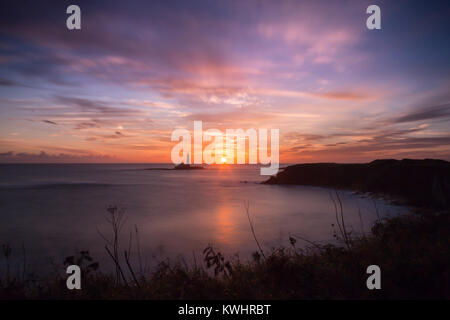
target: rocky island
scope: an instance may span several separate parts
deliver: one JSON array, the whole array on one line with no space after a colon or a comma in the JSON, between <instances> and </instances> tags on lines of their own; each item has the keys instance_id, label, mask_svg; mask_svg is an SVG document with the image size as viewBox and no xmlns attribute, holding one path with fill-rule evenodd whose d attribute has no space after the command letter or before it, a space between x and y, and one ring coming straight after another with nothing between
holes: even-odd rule
<instances>
[{"instance_id":1,"label":"rocky island","mask_svg":"<svg viewBox=\"0 0 450 320\"><path fill-rule=\"evenodd\" d=\"M181 163L181 164L176 165L173 169L174 170L188 170L205 169L201 166L199 165L193 165Z\"/></svg>"},{"instance_id":2,"label":"rocky island","mask_svg":"<svg viewBox=\"0 0 450 320\"><path fill-rule=\"evenodd\" d=\"M172 168L147 168L142 170L150 170L150 171L154 170L158 171L165 170L191 170L204 169L204 167L200 165L193 165L181 163Z\"/></svg>"}]
</instances>

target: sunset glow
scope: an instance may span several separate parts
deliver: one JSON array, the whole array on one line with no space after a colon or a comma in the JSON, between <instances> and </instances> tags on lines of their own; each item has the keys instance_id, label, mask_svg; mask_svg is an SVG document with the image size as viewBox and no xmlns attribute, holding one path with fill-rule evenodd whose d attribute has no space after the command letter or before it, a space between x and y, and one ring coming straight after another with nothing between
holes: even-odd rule
<instances>
[{"instance_id":1,"label":"sunset glow","mask_svg":"<svg viewBox=\"0 0 450 320\"><path fill-rule=\"evenodd\" d=\"M123 2L108 3L107 8L80 1L85 13L81 30L69 31L64 26L65 8L63 2L47 7L45 15L36 15L38 3L31 3L26 11L13 7L1 11L0 23L0 162L170 162L171 132L177 128L191 128L194 120L202 120L205 128L280 128L280 162L309 162L326 161L347 162L368 161L378 158L450 158L450 94L450 56L448 12L434 9L432 4L410 4L394 1L381 1L385 12L382 30L368 30L365 26L367 0L342 7L338 2L306 1L268 2L263 7L252 1L199 2L192 8L184 2L164 3L142 2L141 6L128 6Z\"/></svg>"},{"instance_id":2,"label":"sunset glow","mask_svg":"<svg viewBox=\"0 0 450 320\"><path fill-rule=\"evenodd\" d=\"M353 312L352 301L375 301L380 318L390 312L378 308L381 301L440 300L449 299L450 168L450 0L390 0L94 0L61 1L0 0L0 197L2 220L0 232L0 300L53 301L45 304L51 313L60 301L112 301L112 309L99 302L103 318L107 310L120 310L120 301L140 300L128 312L141 305L146 316L168 319L287 319L304 315L321 316L324 309L335 315ZM403 311L416 312L416 304L395 304ZM78 303L69 310L92 314ZM340 301L331 308L326 307L327 300ZM20 309L14 302L10 314ZM426 305L428 315L436 309Z\"/></svg>"}]
</instances>

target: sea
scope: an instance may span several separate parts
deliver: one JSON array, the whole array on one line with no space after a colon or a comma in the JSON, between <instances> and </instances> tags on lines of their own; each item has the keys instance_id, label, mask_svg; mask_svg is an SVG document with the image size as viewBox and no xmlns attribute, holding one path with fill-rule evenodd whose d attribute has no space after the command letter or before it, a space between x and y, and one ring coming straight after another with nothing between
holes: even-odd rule
<instances>
[{"instance_id":1,"label":"sea","mask_svg":"<svg viewBox=\"0 0 450 320\"><path fill-rule=\"evenodd\" d=\"M259 166L222 165L199 170L169 170L173 164L1 164L0 169L0 246L0 269L5 267L5 248L12 248L7 261L13 271L22 272L24 267L30 272L44 272L61 265L66 257L85 251L104 269L112 268L111 260L106 251L105 244L111 246L114 235L111 224L111 207L116 208L122 217L119 238L119 256L125 250L131 253L130 260L141 269L150 270L157 264L166 261L201 264L203 260L203 250L210 245L228 259L249 260L258 248L257 240L263 251L268 253L279 247L294 248L290 239L296 239L295 246L297 250L316 244L332 243L342 245L334 235L339 233L336 217L337 194L341 200L346 228L354 235L368 234L376 220L405 213L407 208L393 205L383 200L347 191L308 186L265 185L261 183L269 177L260 175Z\"/></svg>"}]
</instances>

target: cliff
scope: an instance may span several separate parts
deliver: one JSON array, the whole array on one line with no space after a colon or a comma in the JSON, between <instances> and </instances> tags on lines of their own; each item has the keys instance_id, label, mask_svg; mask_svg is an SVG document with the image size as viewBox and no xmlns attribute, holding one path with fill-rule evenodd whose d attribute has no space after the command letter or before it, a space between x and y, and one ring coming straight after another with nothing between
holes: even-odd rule
<instances>
[{"instance_id":1,"label":"cliff","mask_svg":"<svg viewBox=\"0 0 450 320\"><path fill-rule=\"evenodd\" d=\"M420 160L403 159L403 160L384 159L360 164L315 163L307 164L301 164L289 166L265 182L267 184L289 184L318 186L342 189L347 189L378 194L383 194L403 201L407 204L420 207L449 208L450 204L450 162L430 159Z\"/></svg>"}]
</instances>

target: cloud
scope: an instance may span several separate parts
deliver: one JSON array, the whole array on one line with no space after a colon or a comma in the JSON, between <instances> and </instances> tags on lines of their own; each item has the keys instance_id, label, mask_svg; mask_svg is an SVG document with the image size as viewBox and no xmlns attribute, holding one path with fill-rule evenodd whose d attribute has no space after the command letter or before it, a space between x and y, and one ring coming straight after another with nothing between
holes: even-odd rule
<instances>
[{"instance_id":1,"label":"cloud","mask_svg":"<svg viewBox=\"0 0 450 320\"><path fill-rule=\"evenodd\" d=\"M377 131L371 133L354 131L356 132L330 134L323 136L310 135L312 139L308 140L303 138L305 142L313 142L316 144L306 143L302 143L302 136L308 138L309 135L290 133L290 137L294 141L288 149L289 153L305 158L311 158L317 161L320 159L331 159L354 162L386 157L397 157L400 155L412 155L423 158L428 157L432 154L440 155L441 158L450 159L450 133L438 133L430 132L428 126L422 126L413 128L401 129L393 127L389 128L381 128ZM340 138L342 140L331 143L323 142L324 141L332 141ZM364 134L364 139L360 138L361 134Z\"/></svg>"},{"instance_id":2,"label":"cloud","mask_svg":"<svg viewBox=\"0 0 450 320\"><path fill-rule=\"evenodd\" d=\"M322 134L313 134L303 133L293 132L289 132L283 135L283 139L287 139L288 140L297 142L301 141L305 141L309 142L321 140L327 138L327 136Z\"/></svg>"},{"instance_id":3,"label":"cloud","mask_svg":"<svg viewBox=\"0 0 450 320\"><path fill-rule=\"evenodd\" d=\"M140 80L136 84L149 86L157 90L166 96L172 96L175 94L179 94L195 96L212 96L227 97L242 93L243 89L241 86L232 86L223 83L215 84L210 81L194 80L185 80L177 78L167 78Z\"/></svg>"},{"instance_id":4,"label":"cloud","mask_svg":"<svg viewBox=\"0 0 450 320\"><path fill-rule=\"evenodd\" d=\"M87 114L109 116L115 117L132 116L141 115L144 113L142 111L137 109L123 108L113 107L107 106L105 102L82 98L59 96L55 96L55 101L64 105L65 106L71 106L79 108L82 112Z\"/></svg>"},{"instance_id":5,"label":"cloud","mask_svg":"<svg viewBox=\"0 0 450 320\"><path fill-rule=\"evenodd\" d=\"M392 120L396 123L402 123L418 121L425 120L430 120L434 119L441 120L450 119L450 103L446 104L428 107L424 107L413 111Z\"/></svg>"},{"instance_id":6,"label":"cloud","mask_svg":"<svg viewBox=\"0 0 450 320\"><path fill-rule=\"evenodd\" d=\"M356 101L360 101L367 100L371 98L371 95L362 93L361 92L343 91L338 91L334 92L312 93L311 95L315 97L323 98L333 100L339 100Z\"/></svg>"},{"instance_id":7,"label":"cloud","mask_svg":"<svg viewBox=\"0 0 450 320\"><path fill-rule=\"evenodd\" d=\"M117 139L131 137L130 135L126 135L118 131L117 131L113 134L103 135L99 135L93 138L97 139L96 140L100 138L107 139Z\"/></svg>"},{"instance_id":8,"label":"cloud","mask_svg":"<svg viewBox=\"0 0 450 320\"><path fill-rule=\"evenodd\" d=\"M15 153L11 151L7 153L0 154L0 162L30 163L59 163L63 162L65 163L102 162L113 162L118 160L114 156L90 153L78 155L65 153L50 154L42 150L40 153L31 153L23 152Z\"/></svg>"},{"instance_id":9,"label":"cloud","mask_svg":"<svg viewBox=\"0 0 450 320\"><path fill-rule=\"evenodd\" d=\"M13 86L18 86L19 84L13 81L6 79L4 79L0 78L0 86L12 87Z\"/></svg>"},{"instance_id":10,"label":"cloud","mask_svg":"<svg viewBox=\"0 0 450 320\"><path fill-rule=\"evenodd\" d=\"M167 150L167 146L162 146L151 144L133 144L125 146L126 149L134 150L147 151L162 151ZM170 139L168 137L168 139L166 141Z\"/></svg>"},{"instance_id":11,"label":"cloud","mask_svg":"<svg viewBox=\"0 0 450 320\"><path fill-rule=\"evenodd\" d=\"M78 145L105 148L111 153L125 151L127 145L133 145L138 151L159 142L160 135L155 131L168 132L179 126L190 127L193 120L202 120L219 128L279 127L283 138L283 148L302 155L357 156L356 151L377 156L376 149L389 153L419 153L445 151L448 131L443 120L449 120L448 86L446 98L420 101L426 91L439 87L448 76L448 48L445 44L448 19L436 24L445 28L433 28L435 19L422 10L424 24L420 25L420 38L406 26L404 19L414 11L403 4L385 4L392 15L389 28L384 28L382 34L368 31L364 28L365 2L348 5L318 1L196 1L192 4L185 1L170 2L142 1L131 4L118 1L109 2L107 8L88 1L79 0L83 13L81 32L70 32L64 26L66 2L27 2L27 11L19 2L5 1L0 4L0 28L2 32L0 47L0 89L4 98L0 100L1 126L8 137L19 125L26 125L15 143L27 150L41 150L36 147L53 138L69 147ZM414 78L409 72L410 68L427 71ZM71 154L76 152L41 148L48 152ZM426 107L418 107L405 111L405 107L419 102ZM410 127L426 120L427 128ZM398 37L398 30L407 30L404 37ZM23 100L13 102L12 95ZM411 148L406 149L403 143L410 143ZM282 134L296 130L301 133ZM131 158L139 152L130 152Z\"/></svg>"},{"instance_id":12,"label":"cloud","mask_svg":"<svg viewBox=\"0 0 450 320\"><path fill-rule=\"evenodd\" d=\"M87 129L96 128L100 128L100 123L99 125L98 121L93 121L91 122L81 122L76 125L74 129L77 130Z\"/></svg>"},{"instance_id":13,"label":"cloud","mask_svg":"<svg viewBox=\"0 0 450 320\"><path fill-rule=\"evenodd\" d=\"M48 120L42 120L42 122L54 125L58 125L56 122Z\"/></svg>"},{"instance_id":14,"label":"cloud","mask_svg":"<svg viewBox=\"0 0 450 320\"><path fill-rule=\"evenodd\" d=\"M226 112L204 113L194 113L184 117L189 120L196 121L203 121L203 122L216 125L218 128L226 125L234 127L245 124L249 125L254 128L260 122L273 120L276 117L272 114L263 112L259 112L253 109L246 109L244 108Z\"/></svg>"}]
</instances>

